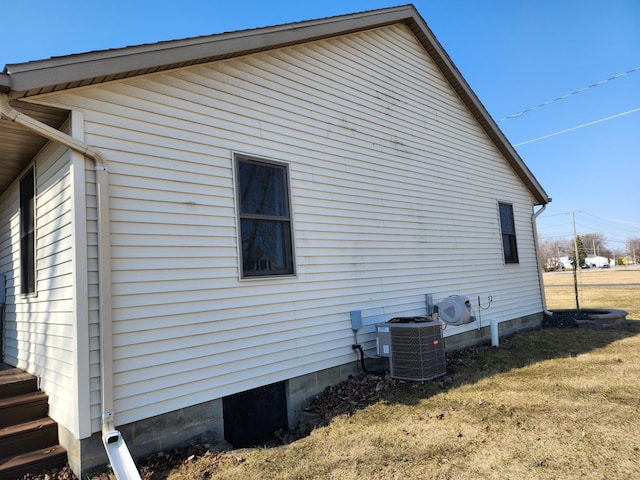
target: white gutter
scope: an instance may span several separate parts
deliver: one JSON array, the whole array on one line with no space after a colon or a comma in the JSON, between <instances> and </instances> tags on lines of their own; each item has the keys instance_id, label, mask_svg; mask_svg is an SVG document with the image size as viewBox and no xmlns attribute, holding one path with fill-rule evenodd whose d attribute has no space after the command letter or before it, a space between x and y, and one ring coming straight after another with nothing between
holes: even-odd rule
<instances>
[{"instance_id":1,"label":"white gutter","mask_svg":"<svg viewBox=\"0 0 640 480\"><path fill-rule=\"evenodd\" d=\"M547 309L546 296L544 287L543 270L541 263L540 251L538 239L537 227L536 222L537 218L546 208L547 204L543 204L539 211L533 213L531 218L532 222L533 233L534 239L534 248L536 253L537 265L539 280L543 311L546 315L552 315Z\"/></svg>"},{"instance_id":2,"label":"white gutter","mask_svg":"<svg viewBox=\"0 0 640 480\"><path fill-rule=\"evenodd\" d=\"M0 93L0 116L21 126L30 131L79 153L94 161L96 174L97 202L99 293L99 306L101 353L102 431L103 435L114 432L113 367L111 283L111 259L108 181L108 172L106 160L102 153L88 145L72 137L12 108L9 103L8 94Z\"/></svg>"}]
</instances>

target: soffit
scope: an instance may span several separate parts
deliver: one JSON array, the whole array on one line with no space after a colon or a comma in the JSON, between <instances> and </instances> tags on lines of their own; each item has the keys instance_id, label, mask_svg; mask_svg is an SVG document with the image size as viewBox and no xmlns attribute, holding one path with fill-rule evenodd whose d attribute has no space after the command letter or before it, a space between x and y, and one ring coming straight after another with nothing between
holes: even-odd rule
<instances>
[{"instance_id":1,"label":"soffit","mask_svg":"<svg viewBox=\"0 0 640 480\"><path fill-rule=\"evenodd\" d=\"M8 120L0 117L0 193L2 193L29 163L40 149L46 144L47 140L39 135L30 132ZM54 128L59 129L68 118L68 111L28 104L14 101L10 105L17 110Z\"/></svg>"}]
</instances>

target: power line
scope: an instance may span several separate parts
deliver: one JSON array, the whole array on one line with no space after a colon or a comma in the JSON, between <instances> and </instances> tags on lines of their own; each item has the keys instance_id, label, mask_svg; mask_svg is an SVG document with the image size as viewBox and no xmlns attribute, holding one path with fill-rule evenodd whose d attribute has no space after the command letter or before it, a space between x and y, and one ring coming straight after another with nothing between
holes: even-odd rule
<instances>
[{"instance_id":1,"label":"power line","mask_svg":"<svg viewBox=\"0 0 640 480\"><path fill-rule=\"evenodd\" d=\"M509 119L518 118L527 113L536 109L544 107L567 98L578 94L624 76L634 72L640 70L640 66L618 74L585 87L579 89L556 98L528 108L516 113L507 116L497 121L497 124Z\"/></svg>"},{"instance_id":2,"label":"power line","mask_svg":"<svg viewBox=\"0 0 640 480\"><path fill-rule=\"evenodd\" d=\"M603 233L604 237L604 243L613 246L614 244L624 246L630 238L635 238L640 237L640 223L632 221L616 219L609 219L603 218L588 212L580 211L574 212L564 212L548 216L550 217L565 216L575 214L581 214L580 216L575 215L574 218L581 236L589 233L616 232L613 236L609 233ZM541 233L538 238L547 240L563 238L569 240L573 238L574 234L570 232L570 225L567 223L560 225L556 224L540 226L540 230L553 230L547 234ZM628 238L624 239L620 236L627 234Z\"/></svg>"},{"instance_id":3,"label":"power line","mask_svg":"<svg viewBox=\"0 0 640 480\"><path fill-rule=\"evenodd\" d=\"M582 128L610 120L640 111L640 107L624 112L600 119L586 123L573 127L556 132L513 145L515 147L521 146L541 140L573 131Z\"/></svg>"},{"instance_id":4,"label":"power line","mask_svg":"<svg viewBox=\"0 0 640 480\"><path fill-rule=\"evenodd\" d=\"M615 230L621 233L636 234L640 233L640 222L634 222L629 220L611 219L603 218L585 211L557 213L554 215L545 216L545 220L552 217L565 216L573 213L577 214L575 218L580 227L580 231L595 231L599 229ZM549 229L559 227L566 226L566 223L562 222L560 223L545 224L544 228Z\"/></svg>"},{"instance_id":5,"label":"power line","mask_svg":"<svg viewBox=\"0 0 640 480\"><path fill-rule=\"evenodd\" d=\"M586 216L592 218L591 222L598 224L603 225L607 228L613 228L617 230L624 231L631 233L636 234L640 232L640 223L631 221L616 219L606 219L593 214L587 212L583 212Z\"/></svg>"}]
</instances>

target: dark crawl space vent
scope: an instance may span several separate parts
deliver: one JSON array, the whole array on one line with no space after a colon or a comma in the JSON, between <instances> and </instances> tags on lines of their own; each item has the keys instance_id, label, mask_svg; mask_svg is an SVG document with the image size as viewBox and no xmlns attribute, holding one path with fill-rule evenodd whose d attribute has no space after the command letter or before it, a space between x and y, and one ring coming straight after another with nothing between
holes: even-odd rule
<instances>
[{"instance_id":1,"label":"dark crawl space vent","mask_svg":"<svg viewBox=\"0 0 640 480\"><path fill-rule=\"evenodd\" d=\"M236 448L249 447L264 444L274 439L274 432L280 429L288 430L285 383L279 382L273 384L232 395L223 398L224 431L225 439Z\"/></svg>"}]
</instances>

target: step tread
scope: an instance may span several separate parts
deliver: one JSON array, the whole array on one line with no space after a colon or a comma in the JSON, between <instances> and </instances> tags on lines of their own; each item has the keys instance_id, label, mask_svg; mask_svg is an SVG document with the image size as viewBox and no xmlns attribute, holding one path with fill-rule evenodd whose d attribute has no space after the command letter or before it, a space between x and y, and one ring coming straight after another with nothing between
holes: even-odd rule
<instances>
[{"instance_id":1,"label":"step tread","mask_svg":"<svg viewBox=\"0 0 640 480\"><path fill-rule=\"evenodd\" d=\"M0 387L6 384L10 384L22 382L28 382L35 381L36 377L21 371L15 368L15 371L5 370L0 372Z\"/></svg>"},{"instance_id":2,"label":"step tread","mask_svg":"<svg viewBox=\"0 0 640 480\"><path fill-rule=\"evenodd\" d=\"M32 393L17 395L5 398L0 398L0 426L2 428L32 420L47 417L49 408L48 401L48 396L43 392L32 392Z\"/></svg>"},{"instance_id":3,"label":"step tread","mask_svg":"<svg viewBox=\"0 0 640 480\"><path fill-rule=\"evenodd\" d=\"M0 371L0 398L4 398L25 393L34 392L38 390L36 378L23 372L21 373L7 375L4 371Z\"/></svg>"},{"instance_id":4,"label":"step tread","mask_svg":"<svg viewBox=\"0 0 640 480\"><path fill-rule=\"evenodd\" d=\"M0 378L11 375L16 375L32 377L33 375L24 371L19 368L13 367L9 365L3 363L1 364L0 365Z\"/></svg>"},{"instance_id":5,"label":"step tread","mask_svg":"<svg viewBox=\"0 0 640 480\"><path fill-rule=\"evenodd\" d=\"M12 435L14 435L35 430L41 430L41 429L53 427L57 425L55 421L49 417L45 417L27 421L21 423L0 428L0 438Z\"/></svg>"},{"instance_id":6,"label":"step tread","mask_svg":"<svg viewBox=\"0 0 640 480\"><path fill-rule=\"evenodd\" d=\"M0 398L0 409L5 408L9 408L18 405L28 403L37 403L43 401L48 401L48 396L44 392L40 391L33 391L35 392L24 393L17 395L9 396L11 397Z\"/></svg>"},{"instance_id":7,"label":"step tread","mask_svg":"<svg viewBox=\"0 0 640 480\"><path fill-rule=\"evenodd\" d=\"M66 465L66 450L60 445L53 446L19 455L2 458L0 458L0 480L4 480L15 479L27 473L36 473L45 470L55 468L60 468Z\"/></svg>"},{"instance_id":8,"label":"step tread","mask_svg":"<svg viewBox=\"0 0 640 480\"><path fill-rule=\"evenodd\" d=\"M14 377L22 379L28 379L35 378L34 376L22 370L15 367L7 366L3 364L2 368L0 368L0 381L2 381L6 378Z\"/></svg>"},{"instance_id":9,"label":"step tread","mask_svg":"<svg viewBox=\"0 0 640 480\"><path fill-rule=\"evenodd\" d=\"M58 434L58 430L56 422L47 417L14 425L0 429L0 451L3 456L13 456L23 454L28 452L53 446L59 444Z\"/></svg>"}]
</instances>

